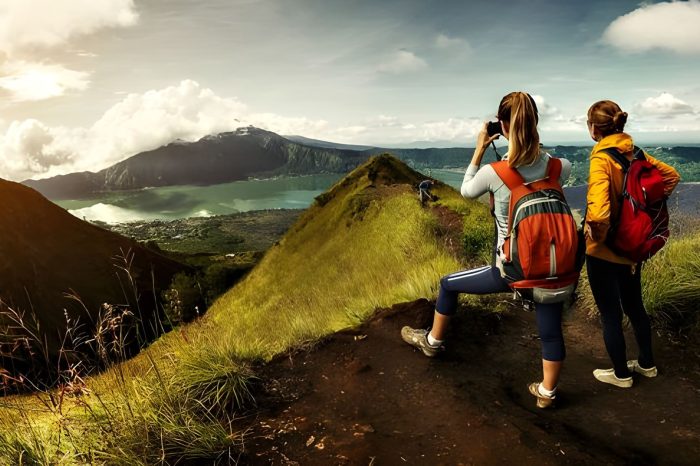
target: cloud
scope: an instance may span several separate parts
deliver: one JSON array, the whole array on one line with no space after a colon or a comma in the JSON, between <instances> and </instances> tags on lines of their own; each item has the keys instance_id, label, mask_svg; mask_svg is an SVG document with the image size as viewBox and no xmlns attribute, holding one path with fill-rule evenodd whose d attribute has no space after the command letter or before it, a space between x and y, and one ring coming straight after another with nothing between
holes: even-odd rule
<instances>
[{"instance_id":1,"label":"cloud","mask_svg":"<svg viewBox=\"0 0 700 466\"><path fill-rule=\"evenodd\" d=\"M418 71L427 68L427 63L421 58L417 56L412 52L407 50L399 50L385 63L381 64L378 68L379 72L391 74L398 74Z\"/></svg>"},{"instance_id":2,"label":"cloud","mask_svg":"<svg viewBox=\"0 0 700 466\"><path fill-rule=\"evenodd\" d=\"M695 113L693 107L689 104L667 92L663 92L659 96L653 97L649 97L635 107L635 108L640 114L649 115L676 115L691 114Z\"/></svg>"},{"instance_id":3,"label":"cloud","mask_svg":"<svg viewBox=\"0 0 700 466\"><path fill-rule=\"evenodd\" d=\"M484 121L476 118L450 118L445 120L428 122L404 121L395 116L381 114L355 122L334 125L325 120L302 117L288 117L272 113L253 112L238 99L218 96L211 90L192 80L185 80L174 86L138 94L129 94L109 109L92 126L71 128L60 126L48 126L35 119L9 122L4 134L0 132L0 176L14 180L51 176L79 171L97 171L140 152L153 149L176 140L195 141L207 135L227 131L250 124L281 134L294 134L339 142L369 144L399 143L416 140L439 141L453 140L457 143L464 143L478 133Z\"/></svg>"},{"instance_id":4,"label":"cloud","mask_svg":"<svg viewBox=\"0 0 700 466\"><path fill-rule=\"evenodd\" d=\"M11 122L4 135L0 133L0 176L15 180L21 180L31 177L43 177L85 170L96 171L111 165L139 152L156 148L177 139L194 142L204 136L230 130L251 124L283 134L303 134L312 137L327 133L328 125L327 121L302 118L290 118L268 113L250 113L246 105L234 98L223 98L192 80L185 80L177 85L140 94L130 94L109 109L90 127L67 128L59 126L50 127L34 119Z\"/></svg>"},{"instance_id":5,"label":"cloud","mask_svg":"<svg viewBox=\"0 0 700 466\"><path fill-rule=\"evenodd\" d=\"M311 134L315 135L320 134L329 129L329 123L324 120L314 120L303 117L286 117L271 113L257 113L245 116L245 122L254 126L281 134L290 135L299 135L306 136Z\"/></svg>"},{"instance_id":6,"label":"cloud","mask_svg":"<svg viewBox=\"0 0 700 466\"><path fill-rule=\"evenodd\" d=\"M71 90L85 90L89 84L89 73L67 69L61 65L55 64L33 63L22 61L11 61L5 63L0 69L0 88L5 90L12 101L35 101L60 96Z\"/></svg>"},{"instance_id":7,"label":"cloud","mask_svg":"<svg viewBox=\"0 0 700 466\"><path fill-rule=\"evenodd\" d=\"M91 34L103 28L131 26L137 22L138 17L132 0L3 0L0 6L0 58L4 63L0 68L0 88L6 92L12 102L43 100L63 95L68 91L79 91L88 88L90 73L68 69L60 64L49 64L46 60L50 49L65 45L73 38ZM77 56L93 58L97 56L85 50L78 50Z\"/></svg>"},{"instance_id":8,"label":"cloud","mask_svg":"<svg viewBox=\"0 0 700 466\"><path fill-rule=\"evenodd\" d=\"M541 119L556 118L560 116L560 113L558 109L547 102L542 95L531 94L532 98L534 99L537 106L539 116Z\"/></svg>"},{"instance_id":9,"label":"cloud","mask_svg":"<svg viewBox=\"0 0 700 466\"><path fill-rule=\"evenodd\" d=\"M471 47L469 43L466 39L455 37L450 37L444 34L439 34L435 39L435 47L445 49L454 48L459 49L465 51L471 51Z\"/></svg>"},{"instance_id":10,"label":"cloud","mask_svg":"<svg viewBox=\"0 0 700 466\"><path fill-rule=\"evenodd\" d=\"M0 13L0 50L11 54L21 49L33 46L51 47L61 45L73 37L88 34L107 27L124 27L134 25L139 17L135 10L133 0L4 0Z\"/></svg>"},{"instance_id":11,"label":"cloud","mask_svg":"<svg viewBox=\"0 0 700 466\"><path fill-rule=\"evenodd\" d=\"M603 41L612 45L624 51L633 52L641 52L655 49L666 50L682 54L700 54L700 1L696 0L684 1L664 2L644 5L633 11L616 19L608 26L603 35Z\"/></svg>"},{"instance_id":12,"label":"cloud","mask_svg":"<svg viewBox=\"0 0 700 466\"><path fill-rule=\"evenodd\" d=\"M415 133L420 140L437 141L465 141L468 139L473 139L479 132L484 124L484 120L477 118L449 118L445 120L423 123Z\"/></svg>"}]
</instances>

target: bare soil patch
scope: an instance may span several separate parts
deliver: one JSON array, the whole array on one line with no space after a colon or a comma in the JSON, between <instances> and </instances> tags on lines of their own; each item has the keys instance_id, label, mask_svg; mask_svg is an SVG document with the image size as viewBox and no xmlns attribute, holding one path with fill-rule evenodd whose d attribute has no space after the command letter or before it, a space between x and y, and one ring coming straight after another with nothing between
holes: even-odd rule
<instances>
[{"instance_id":1,"label":"bare soil patch","mask_svg":"<svg viewBox=\"0 0 700 466\"><path fill-rule=\"evenodd\" d=\"M700 358L696 349L673 344L657 337L656 345L660 376L654 379L635 378L634 388L626 390L601 384L590 375L594 368L609 366L599 326L573 311L564 326L568 353L556 410L538 410L525 385L540 378L540 350L533 314L520 310L495 315L479 309L464 309L455 319L446 352L431 360L401 341L398 330L404 325L425 325L430 319L434 304L424 299L378 311L376 317L357 330L337 333L315 348L286 355L261 368L264 389L259 398L260 412L242 421L250 430L243 463L292 465L501 464L697 464L700 459ZM627 338L632 358L635 354L631 333Z\"/></svg>"}]
</instances>

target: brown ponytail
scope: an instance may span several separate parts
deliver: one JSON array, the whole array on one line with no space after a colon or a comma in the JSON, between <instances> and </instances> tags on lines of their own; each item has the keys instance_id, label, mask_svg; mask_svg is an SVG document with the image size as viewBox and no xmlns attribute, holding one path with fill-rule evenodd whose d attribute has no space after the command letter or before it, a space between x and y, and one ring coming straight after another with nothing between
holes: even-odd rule
<instances>
[{"instance_id":1,"label":"brown ponytail","mask_svg":"<svg viewBox=\"0 0 700 466\"><path fill-rule=\"evenodd\" d=\"M538 116L537 106L534 100L529 94L522 92L512 92L501 99L497 115L499 120L509 124L509 141L508 162L510 167L516 168L520 166L530 165L536 162L540 154L539 135L537 130Z\"/></svg>"},{"instance_id":2,"label":"brown ponytail","mask_svg":"<svg viewBox=\"0 0 700 466\"><path fill-rule=\"evenodd\" d=\"M588 109L588 124L596 129L600 133L601 137L623 132L628 116L627 112L622 111L618 104L609 100L603 100L595 103Z\"/></svg>"}]
</instances>

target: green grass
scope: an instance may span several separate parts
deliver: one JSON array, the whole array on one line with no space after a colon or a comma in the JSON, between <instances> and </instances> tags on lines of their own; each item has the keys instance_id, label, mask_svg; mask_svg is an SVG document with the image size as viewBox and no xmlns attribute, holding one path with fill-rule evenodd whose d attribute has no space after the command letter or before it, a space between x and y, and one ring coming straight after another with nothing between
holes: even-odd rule
<instances>
[{"instance_id":1,"label":"green grass","mask_svg":"<svg viewBox=\"0 0 700 466\"><path fill-rule=\"evenodd\" d=\"M334 210L324 209L314 221L270 251L260 264L241 284L219 299L210 310L210 318L227 331L220 349L249 358L267 359L299 342L316 339L334 331L360 323L376 308L425 296L435 296L438 277L459 267L455 259L439 248L432 235L435 219L429 212L416 207L417 202L412 193L402 193L381 202L371 201L365 208L362 220L343 225L344 217Z\"/></svg>"},{"instance_id":2,"label":"green grass","mask_svg":"<svg viewBox=\"0 0 700 466\"><path fill-rule=\"evenodd\" d=\"M698 331L697 303L700 299L700 233L690 233L679 238L672 237L666 247L643 265L642 274L642 288L644 301L647 312L660 324L671 331ZM579 292L581 296L579 307L588 311L591 316L598 315L585 272L580 283Z\"/></svg>"},{"instance_id":3,"label":"green grass","mask_svg":"<svg viewBox=\"0 0 700 466\"><path fill-rule=\"evenodd\" d=\"M133 359L85 381L90 394L56 400L56 392L4 399L0 415L0 463L47 464L106 463L113 464L169 464L186 459L211 463L237 457L245 434L238 431L231 419L254 408L255 377L250 362L265 361L294 347L310 345L331 332L361 323L377 308L436 294L440 276L460 268L458 262L435 236L437 219L430 209L421 208L412 187L414 174L397 161L384 157L366 169L358 169L334 186L300 217L280 243L272 247L248 276L215 302L206 317L169 333ZM454 190L444 190L442 204L483 216L484 206L468 206Z\"/></svg>"},{"instance_id":4,"label":"green grass","mask_svg":"<svg viewBox=\"0 0 700 466\"><path fill-rule=\"evenodd\" d=\"M283 240L269 250L253 270L243 280L216 301L205 317L167 334L137 356L85 381L83 395L61 397L61 390L0 399L0 464L170 464L187 461L209 464L236 460L246 436L235 419L255 409L256 378L251 368L293 348L309 346L334 331L359 324L377 309L399 302L435 296L440 277L463 266L451 255L437 235L439 221L432 210L419 207L411 171L386 156L365 170L358 169L336 184L297 220ZM645 267L645 298L649 311L677 322L693 315L700 289L694 282L700 271L700 235L675 240ZM440 199L437 204L463 216L465 255L467 262L488 262L494 225L484 204L465 201L450 187L438 185L435 190ZM590 302L590 292L584 289L582 303Z\"/></svg>"},{"instance_id":5,"label":"green grass","mask_svg":"<svg viewBox=\"0 0 700 466\"><path fill-rule=\"evenodd\" d=\"M675 329L682 329L690 327L697 327L697 304L700 300L700 234L696 233L670 242L664 249L645 265L642 271L642 282L644 302L648 312L664 321L668 325Z\"/></svg>"}]
</instances>

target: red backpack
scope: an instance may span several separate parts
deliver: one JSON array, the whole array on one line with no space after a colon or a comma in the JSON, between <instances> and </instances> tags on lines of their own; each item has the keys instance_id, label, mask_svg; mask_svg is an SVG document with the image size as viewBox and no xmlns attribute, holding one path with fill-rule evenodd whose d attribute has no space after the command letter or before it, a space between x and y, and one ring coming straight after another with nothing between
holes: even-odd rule
<instances>
[{"instance_id":1,"label":"red backpack","mask_svg":"<svg viewBox=\"0 0 700 466\"><path fill-rule=\"evenodd\" d=\"M562 166L558 158L549 158L545 178L527 183L517 170L509 167L507 161L494 162L492 166L496 173L511 192L508 216L508 234L503 245L502 275L514 290L526 298L541 303L565 302L573 292L579 277L581 253L577 226L559 183Z\"/></svg>"},{"instance_id":2,"label":"red backpack","mask_svg":"<svg viewBox=\"0 0 700 466\"><path fill-rule=\"evenodd\" d=\"M629 160L614 147L602 150L621 165L624 175L623 188L620 199L620 208L617 219L611 224L606 243L616 254L638 263L649 259L665 245L669 237L669 215L667 210L664 179L660 171L647 160L642 149L634 146L634 159Z\"/></svg>"}]
</instances>

